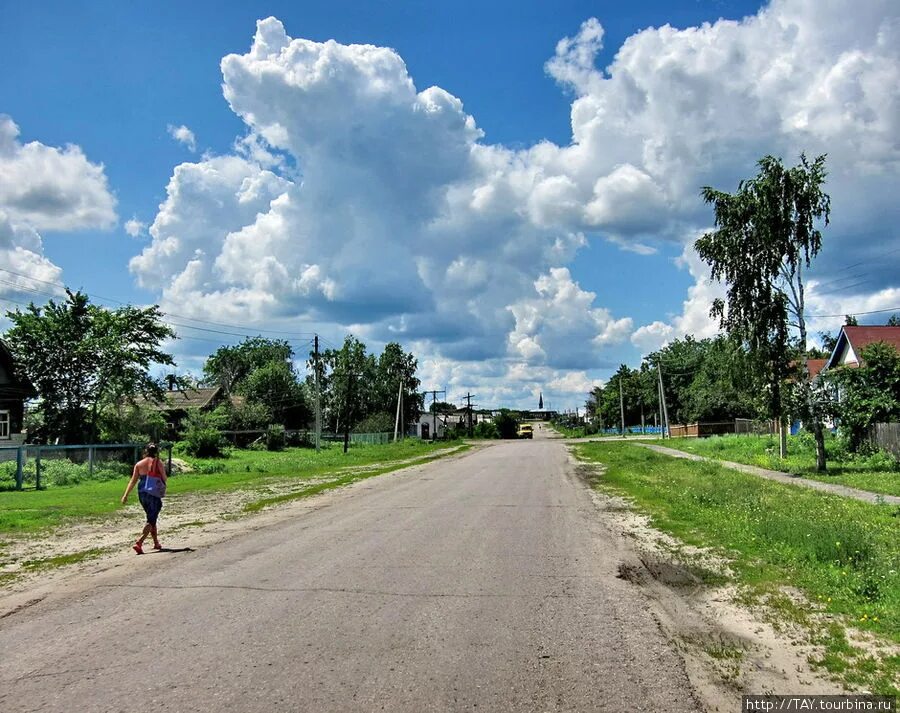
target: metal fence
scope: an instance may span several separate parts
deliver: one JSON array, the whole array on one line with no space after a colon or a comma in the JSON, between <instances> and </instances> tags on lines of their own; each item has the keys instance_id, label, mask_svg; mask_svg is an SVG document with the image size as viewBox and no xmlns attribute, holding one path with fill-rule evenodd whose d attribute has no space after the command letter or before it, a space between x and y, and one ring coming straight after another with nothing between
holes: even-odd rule
<instances>
[{"instance_id":1,"label":"metal fence","mask_svg":"<svg viewBox=\"0 0 900 713\"><path fill-rule=\"evenodd\" d=\"M771 435L777 433L777 422L770 420L757 420L736 418L734 422L735 432L737 434Z\"/></svg>"},{"instance_id":2,"label":"metal fence","mask_svg":"<svg viewBox=\"0 0 900 713\"><path fill-rule=\"evenodd\" d=\"M638 435L655 434L660 434L663 429L659 426L653 426L648 425L644 426L629 426L625 429L626 434ZM607 435L615 435L620 433L621 429L619 428L605 428L602 432Z\"/></svg>"},{"instance_id":3,"label":"metal fence","mask_svg":"<svg viewBox=\"0 0 900 713\"><path fill-rule=\"evenodd\" d=\"M4 446L0 450L0 473L0 489L10 489L10 485L17 490L28 488L40 489L48 485L70 485L86 480L111 479L131 475L134 463L140 459L145 443L120 443L116 444L37 445ZM171 473L172 443L162 443L159 448L166 453L168 471Z\"/></svg>"},{"instance_id":4,"label":"metal fence","mask_svg":"<svg viewBox=\"0 0 900 713\"><path fill-rule=\"evenodd\" d=\"M877 423L870 427L868 436L871 444L880 449L889 452L900 460L900 423Z\"/></svg>"}]
</instances>

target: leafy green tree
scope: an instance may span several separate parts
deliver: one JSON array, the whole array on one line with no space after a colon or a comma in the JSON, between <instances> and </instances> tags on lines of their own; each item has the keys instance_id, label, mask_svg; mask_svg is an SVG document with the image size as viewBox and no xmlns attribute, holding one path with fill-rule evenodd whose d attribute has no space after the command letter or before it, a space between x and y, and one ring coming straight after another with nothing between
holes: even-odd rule
<instances>
[{"instance_id":1,"label":"leafy green tree","mask_svg":"<svg viewBox=\"0 0 900 713\"><path fill-rule=\"evenodd\" d=\"M240 386L241 392L246 398L248 404L262 405L270 413L273 422L289 428L297 428L309 422L310 412L304 390L297 378L291 363L286 361L271 361L252 370Z\"/></svg>"},{"instance_id":2,"label":"leafy green tree","mask_svg":"<svg viewBox=\"0 0 900 713\"><path fill-rule=\"evenodd\" d=\"M423 397L420 393L420 381L417 377L417 360L413 354L404 352L398 343L390 342L385 347L377 362L375 387L377 392L373 400L373 411L390 413L396 417L396 404L402 381L403 415L404 422L416 421L422 411ZM400 424L401 432L405 431L404 424ZM389 430L393 432L393 422Z\"/></svg>"},{"instance_id":3,"label":"leafy green tree","mask_svg":"<svg viewBox=\"0 0 900 713\"><path fill-rule=\"evenodd\" d=\"M163 316L158 307L140 308L126 306L111 310L90 303L86 294L67 290L65 301L50 300L43 308L31 304L23 311L7 312L13 325L4 337L22 368L39 392L45 428L49 437L72 443L97 440L100 429L100 417L104 408L141 396L154 400L161 400L165 392L161 383L150 376L149 369L154 365L175 366L172 356L161 349L161 342L175 338L175 332L162 322Z\"/></svg>"},{"instance_id":4,"label":"leafy green tree","mask_svg":"<svg viewBox=\"0 0 900 713\"><path fill-rule=\"evenodd\" d=\"M829 371L829 379L837 384L840 391L840 399L836 409L842 428L847 430L851 451L859 450L865 440L869 427L876 423L900 421L900 356L894 347L883 342L866 345L861 351L862 362L858 368L840 368Z\"/></svg>"},{"instance_id":5,"label":"leafy green tree","mask_svg":"<svg viewBox=\"0 0 900 713\"><path fill-rule=\"evenodd\" d=\"M455 412L457 410L457 406L453 403L442 401L435 401L428 404L428 412L431 413L446 414Z\"/></svg>"},{"instance_id":6,"label":"leafy green tree","mask_svg":"<svg viewBox=\"0 0 900 713\"><path fill-rule=\"evenodd\" d=\"M515 439L517 436L517 420L513 412L507 409L501 409L499 414L495 418L493 422L500 439Z\"/></svg>"},{"instance_id":7,"label":"leafy green tree","mask_svg":"<svg viewBox=\"0 0 900 713\"><path fill-rule=\"evenodd\" d=\"M246 339L234 346L223 346L207 359L203 369L205 383L222 387L228 395L239 393L244 382L255 370L272 363L290 363L293 357L293 350L287 341L269 339L260 337Z\"/></svg>"},{"instance_id":8,"label":"leafy green tree","mask_svg":"<svg viewBox=\"0 0 900 713\"><path fill-rule=\"evenodd\" d=\"M350 430L355 424L366 417L374 400L370 387L376 380L376 361L371 355L367 355L365 344L352 335L348 335L340 349L329 349L321 354L320 361L324 368L321 380L324 422L336 433Z\"/></svg>"},{"instance_id":9,"label":"leafy green tree","mask_svg":"<svg viewBox=\"0 0 900 713\"><path fill-rule=\"evenodd\" d=\"M698 253L710 266L713 279L724 281L727 286L727 300L715 299L710 314L719 318L721 327L731 336L748 346L757 373L768 383L767 413L781 423L785 422L783 385L791 370L789 327L799 331L799 350L802 366L799 384L804 393L802 418L812 426L816 441L818 470L825 470L823 413L812 392L806 360L807 342L803 273L821 248L821 233L817 226L820 221L827 225L830 214L830 198L821 190L826 176L824 155L811 162L802 154L800 165L786 169L781 160L771 156L760 159L758 176L741 182L736 193L730 194L706 186L700 192L706 202L714 206L715 230L703 236L694 243ZM784 457L786 440L782 439L781 453Z\"/></svg>"},{"instance_id":10,"label":"leafy green tree","mask_svg":"<svg viewBox=\"0 0 900 713\"><path fill-rule=\"evenodd\" d=\"M275 423L291 428L302 427L308 423L311 411L306 393L293 367L293 349L286 340L277 340L260 337L246 339L237 345L220 347L204 364L204 383L222 386L228 396L244 396L246 403L230 408L230 420L232 425L238 428L259 428Z\"/></svg>"},{"instance_id":11,"label":"leafy green tree","mask_svg":"<svg viewBox=\"0 0 900 713\"><path fill-rule=\"evenodd\" d=\"M759 386L755 379L747 352L741 344L720 335L714 339L703 340L699 343L703 350L703 358L694 377L685 392L683 405L686 422L705 422L728 421L737 418L752 418L758 414L759 404L756 396L759 392Z\"/></svg>"}]
</instances>

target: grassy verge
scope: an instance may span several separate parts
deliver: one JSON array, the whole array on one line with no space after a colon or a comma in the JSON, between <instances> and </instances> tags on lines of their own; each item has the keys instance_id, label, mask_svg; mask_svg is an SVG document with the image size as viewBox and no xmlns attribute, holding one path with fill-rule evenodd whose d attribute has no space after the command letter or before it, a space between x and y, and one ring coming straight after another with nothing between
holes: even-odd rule
<instances>
[{"instance_id":1,"label":"grassy verge","mask_svg":"<svg viewBox=\"0 0 900 713\"><path fill-rule=\"evenodd\" d=\"M825 475L815 471L815 451L811 438L804 436L789 437L788 458L779 459L777 439L773 436L741 436L731 435L706 438L682 438L652 441L657 444L716 459L736 462L799 475L820 481L844 485L872 492L900 496L900 465L889 456L881 453L868 456L856 456L845 452L840 440L830 436L826 441L826 450L828 457L828 471Z\"/></svg>"},{"instance_id":2,"label":"grassy verge","mask_svg":"<svg viewBox=\"0 0 900 713\"><path fill-rule=\"evenodd\" d=\"M408 461L420 461L435 457L435 451L445 448L442 444L435 445L415 439L410 439L394 444L353 446L346 455L336 446L322 450L319 454L309 449L290 449L282 452L234 451L230 457L221 459L186 459L195 472L179 474L170 480L169 493L173 497L183 493L213 491L258 489L269 483L291 479L300 483L306 480L318 481L327 476L330 481L339 481L368 467L377 466L372 472L385 472L402 467ZM119 500L128 481L128 476L119 476L116 480L91 481L69 486L58 486L38 491L0 492L0 535L20 535L61 526L68 522L106 516L122 508Z\"/></svg>"},{"instance_id":3,"label":"grassy verge","mask_svg":"<svg viewBox=\"0 0 900 713\"><path fill-rule=\"evenodd\" d=\"M679 460L624 443L587 443L574 446L580 459L606 466L598 486L631 497L640 509L650 514L654 525L690 544L712 548L727 558L747 602L768 604L769 611L807 627L814 642L822 646L825 656L813 662L849 684L896 696L900 674L900 541L900 509L820 494L760 479L710 463ZM847 634L848 626L886 641L887 648L857 645ZM797 605L785 592L787 587L800 590L811 605Z\"/></svg>"}]
</instances>

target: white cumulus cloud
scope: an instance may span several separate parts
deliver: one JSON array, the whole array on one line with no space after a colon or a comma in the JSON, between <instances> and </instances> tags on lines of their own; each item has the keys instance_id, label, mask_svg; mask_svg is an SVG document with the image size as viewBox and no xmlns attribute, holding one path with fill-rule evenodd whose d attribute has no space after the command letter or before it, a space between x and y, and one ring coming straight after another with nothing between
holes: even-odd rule
<instances>
[{"instance_id":1,"label":"white cumulus cloud","mask_svg":"<svg viewBox=\"0 0 900 713\"><path fill-rule=\"evenodd\" d=\"M26 224L37 230L67 231L88 228L109 228L116 222L115 199L109 189L103 165L91 163L78 146L70 144L63 148L51 147L35 141L22 144L19 139L20 129L10 117L0 114L0 206L11 220L21 224Z\"/></svg>"},{"instance_id":2,"label":"white cumulus cloud","mask_svg":"<svg viewBox=\"0 0 900 713\"><path fill-rule=\"evenodd\" d=\"M133 217L124 223L124 229L127 234L132 237L138 237L145 232L147 225L135 217Z\"/></svg>"},{"instance_id":3,"label":"white cumulus cloud","mask_svg":"<svg viewBox=\"0 0 900 713\"><path fill-rule=\"evenodd\" d=\"M293 39L276 18L261 20L248 52L222 59L224 97L248 129L233 153L177 166L150 232L152 243L130 263L141 284L156 285L159 266L165 264L173 278L160 287L163 302L200 315L274 321L296 319L351 326L370 340L398 339L421 348L429 363L470 365L480 360L511 358L538 369L547 381L609 365L622 344L648 349L689 331L701 337L716 332L707 310L717 289L690 248L680 261L695 279L678 314L666 314L640 327L602 306L602 265L593 290L583 289L567 269L590 240L605 239L637 253L653 252L664 241L683 244L710 223L712 211L697 196L703 184L733 190L767 152L793 162L799 153L828 153L834 221L826 237L833 249L893 246L900 210L894 194L900 168L900 12L892 0L814 2L810 0L776 0L755 15L678 30L669 26L644 30L628 38L605 70L594 66L604 35L600 20L589 19L575 35L560 41L546 71L571 93L572 142L563 146L544 141L520 150L489 143L460 100L439 87L417 88L398 52L387 48ZM895 253L867 294L893 287L900 262ZM492 395L529 395L534 383L492 387Z\"/></svg>"},{"instance_id":4,"label":"white cumulus cloud","mask_svg":"<svg viewBox=\"0 0 900 713\"><path fill-rule=\"evenodd\" d=\"M176 125L168 124L167 131L173 139L187 147L192 152L196 152L197 149L196 138L192 130L185 125Z\"/></svg>"}]
</instances>

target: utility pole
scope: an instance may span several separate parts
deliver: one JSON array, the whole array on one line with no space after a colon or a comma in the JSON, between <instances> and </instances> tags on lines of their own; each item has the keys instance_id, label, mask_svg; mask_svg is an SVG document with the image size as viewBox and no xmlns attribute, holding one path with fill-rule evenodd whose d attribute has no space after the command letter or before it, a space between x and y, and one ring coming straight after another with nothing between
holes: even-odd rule
<instances>
[{"instance_id":1,"label":"utility pole","mask_svg":"<svg viewBox=\"0 0 900 713\"><path fill-rule=\"evenodd\" d=\"M351 410L352 380L352 374L348 369L347 380L345 417L344 432L344 443L343 452L348 453L349 443Z\"/></svg>"},{"instance_id":2,"label":"utility pole","mask_svg":"<svg viewBox=\"0 0 900 713\"><path fill-rule=\"evenodd\" d=\"M402 373L399 381L398 396L395 423L394 438L394 442L398 442L398 436L400 425L400 419L403 391L403 377Z\"/></svg>"},{"instance_id":3,"label":"utility pole","mask_svg":"<svg viewBox=\"0 0 900 713\"><path fill-rule=\"evenodd\" d=\"M446 394L446 390L433 390L424 392L426 395L431 393L432 397L433 428L432 436L432 440L436 440L437 432L436 421L437 423L437 414L435 406L437 394Z\"/></svg>"},{"instance_id":4,"label":"utility pole","mask_svg":"<svg viewBox=\"0 0 900 713\"><path fill-rule=\"evenodd\" d=\"M662 431L662 437L665 438L668 431L668 425L669 427L667 408L665 398L664 385L661 370L661 365L658 361L657 368L658 366L658 374L660 401L660 408Z\"/></svg>"},{"instance_id":5,"label":"utility pole","mask_svg":"<svg viewBox=\"0 0 900 713\"><path fill-rule=\"evenodd\" d=\"M321 407L320 384L319 349L319 338L317 333L314 338L314 370L315 392L315 443L316 453L320 452L321 432Z\"/></svg>"},{"instance_id":6,"label":"utility pole","mask_svg":"<svg viewBox=\"0 0 900 713\"><path fill-rule=\"evenodd\" d=\"M620 413L621 433L624 438L625 435L625 430L624 407L623 394L622 381L621 376L618 381L619 383L620 407Z\"/></svg>"},{"instance_id":7,"label":"utility pole","mask_svg":"<svg viewBox=\"0 0 900 713\"><path fill-rule=\"evenodd\" d=\"M467 401L467 435L471 437L472 435L472 410L471 399L476 396L468 392L465 397Z\"/></svg>"}]
</instances>

